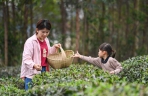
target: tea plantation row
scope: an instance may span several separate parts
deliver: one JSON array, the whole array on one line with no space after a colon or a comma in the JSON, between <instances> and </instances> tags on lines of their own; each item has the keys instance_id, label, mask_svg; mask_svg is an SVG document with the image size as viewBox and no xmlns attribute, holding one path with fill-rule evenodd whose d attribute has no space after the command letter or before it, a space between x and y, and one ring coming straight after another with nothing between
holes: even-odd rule
<instances>
[{"instance_id":1,"label":"tea plantation row","mask_svg":"<svg viewBox=\"0 0 148 96\"><path fill-rule=\"evenodd\" d=\"M24 91L23 86L24 88L23 82L20 78L19 80L19 76L20 75L16 74L15 75L7 73L8 77L7 78L5 74L2 78L2 73L0 76L1 76L0 83L0 92L1 96L99 96L118 96L116 95L125 96L147 96L148 94L148 56L137 56L139 57L134 57L123 62L122 61L123 70L120 74L116 75L111 75L107 73L92 65L86 64L73 64L69 67L64 69L60 69L56 70L52 69L50 73L46 73L40 74L35 76L33 80L33 88L27 91Z\"/></svg>"}]
</instances>

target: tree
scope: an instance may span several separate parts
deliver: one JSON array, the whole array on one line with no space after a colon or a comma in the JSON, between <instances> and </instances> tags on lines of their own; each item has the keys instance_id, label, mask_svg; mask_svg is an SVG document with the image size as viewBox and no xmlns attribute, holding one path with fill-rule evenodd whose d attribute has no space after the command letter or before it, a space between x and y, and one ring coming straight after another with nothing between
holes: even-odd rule
<instances>
[{"instance_id":1,"label":"tree","mask_svg":"<svg viewBox=\"0 0 148 96\"><path fill-rule=\"evenodd\" d=\"M138 19L139 5L139 0L135 0L134 4L136 16L135 19L135 25L134 23L135 27L135 42L134 46L135 44L134 51L134 56L138 55L137 54L137 50L139 49L139 23Z\"/></svg>"},{"instance_id":2,"label":"tree","mask_svg":"<svg viewBox=\"0 0 148 96\"><path fill-rule=\"evenodd\" d=\"M3 2L3 10L4 24L4 31L5 29L4 34L4 48L5 52L4 50L5 57L5 61L3 62L5 62L5 66L9 65L8 64L8 19L7 21L8 17L8 8L7 10L8 6L7 8L8 2L8 0L5 1L7 2Z\"/></svg>"},{"instance_id":3,"label":"tree","mask_svg":"<svg viewBox=\"0 0 148 96\"><path fill-rule=\"evenodd\" d=\"M66 25L67 20L66 11L66 7L65 9L63 0L61 0L60 8L61 10L61 15L62 19L61 17L62 23L61 23L62 37L62 45L64 46L62 46L65 50L65 44L66 32L66 28L67 30Z\"/></svg>"},{"instance_id":4,"label":"tree","mask_svg":"<svg viewBox=\"0 0 148 96\"><path fill-rule=\"evenodd\" d=\"M26 40L28 38L27 33L27 29L28 21L29 7L29 0L25 0L24 3L24 22L23 26L24 30L23 28L24 32L22 33L23 37L23 40Z\"/></svg>"},{"instance_id":5,"label":"tree","mask_svg":"<svg viewBox=\"0 0 148 96\"><path fill-rule=\"evenodd\" d=\"M79 45L80 33L79 35L80 30L80 26L79 13L79 9L80 11L79 6L77 6L76 7L76 41L75 45L76 43L75 51L79 50ZM77 1L77 5L78 5L79 1L80 0L75 0Z\"/></svg>"}]
</instances>

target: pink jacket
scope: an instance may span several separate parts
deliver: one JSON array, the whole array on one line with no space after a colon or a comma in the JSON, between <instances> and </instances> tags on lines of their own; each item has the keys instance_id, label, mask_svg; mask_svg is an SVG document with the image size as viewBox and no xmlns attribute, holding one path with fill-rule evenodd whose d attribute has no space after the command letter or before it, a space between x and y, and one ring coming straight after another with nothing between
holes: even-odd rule
<instances>
[{"instance_id":1,"label":"pink jacket","mask_svg":"<svg viewBox=\"0 0 148 96\"><path fill-rule=\"evenodd\" d=\"M33 78L34 75L37 74L41 73L41 71L37 71L36 69L33 69L34 64L41 64L41 52L39 43L37 39L36 34L33 35L33 36L27 39L24 45L24 49L22 59L21 73L20 76L22 78L26 77L29 78ZM50 47L49 41L47 37L45 40L48 47L48 55L51 54L55 53L56 52L56 48L54 47Z\"/></svg>"}]
</instances>

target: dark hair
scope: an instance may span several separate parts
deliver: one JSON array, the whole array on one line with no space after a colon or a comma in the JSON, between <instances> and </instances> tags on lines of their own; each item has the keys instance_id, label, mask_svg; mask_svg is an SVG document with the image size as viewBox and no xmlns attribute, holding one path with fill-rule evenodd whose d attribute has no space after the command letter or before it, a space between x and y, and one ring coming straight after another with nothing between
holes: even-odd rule
<instances>
[{"instance_id":1,"label":"dark hair","mask_svg":"<svg viewBox=\"0 0 148 96\"><path fill-rule=\"evenodd\" d=\"M40 30L45 28L49 30L51 29L51 24L49 20L39 20L37 23L36 27L39 31Z\"/></svg>"},{"instance_id":2,"label":"dark hair","mask_svg":"<svg viewBox=\"0 0 148 96\"><path fill-rule=\"evenodd\" d=\"M110 44L108 43L104 43L100 45L99 48L99 49L103 51L107 51L107 54L112 57L114 58L116 53L113 49L112 51L112 48Z\"/></svg>"}]
</instances>

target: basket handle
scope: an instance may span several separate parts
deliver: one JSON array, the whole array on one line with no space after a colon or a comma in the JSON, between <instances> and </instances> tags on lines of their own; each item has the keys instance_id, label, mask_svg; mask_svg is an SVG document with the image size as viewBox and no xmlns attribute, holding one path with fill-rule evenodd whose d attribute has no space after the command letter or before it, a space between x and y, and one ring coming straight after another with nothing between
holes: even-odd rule
<instances>
[{"instance_id":1,"label":"basket handle","mask_svg":"<svg viewBox=\"0 0 148 96\"><path fill-rule=\"evenodd\" d=\"M63 59L67 57L66 56L65 52L62 47L60 47L61 53Z\"/></svg>"}]
</instances>

